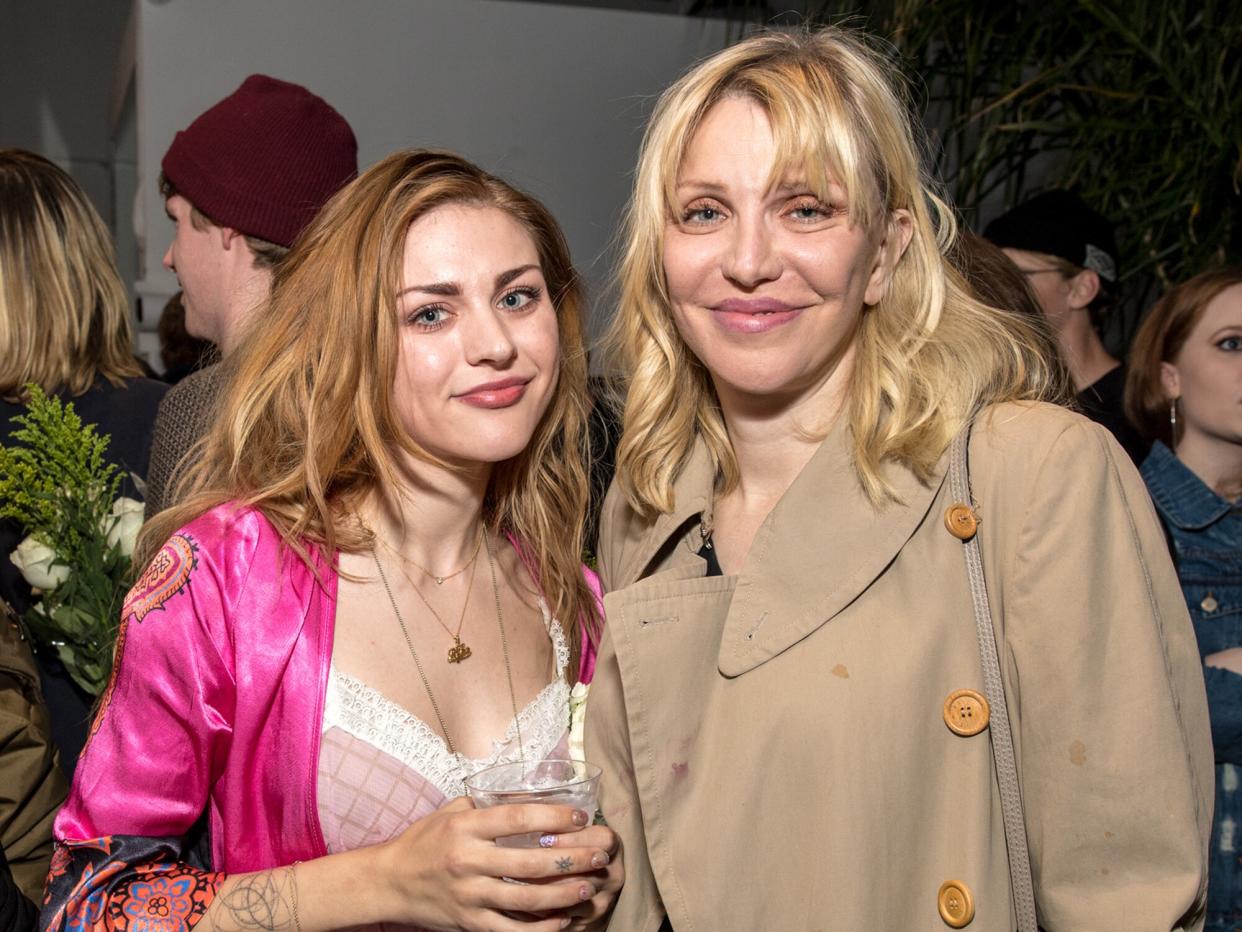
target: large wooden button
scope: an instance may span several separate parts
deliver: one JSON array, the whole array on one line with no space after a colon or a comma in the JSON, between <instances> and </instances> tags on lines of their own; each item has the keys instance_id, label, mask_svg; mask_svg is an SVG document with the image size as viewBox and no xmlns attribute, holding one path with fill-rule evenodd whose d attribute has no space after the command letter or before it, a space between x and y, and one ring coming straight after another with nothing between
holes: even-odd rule
<instances>
[{"instance_id":1,"label":"large wooden button","mask_svg":"<svg viewBox=\"0 0 1242 932\"><path fill-rule=\"evenodd\" d=\"M990 709L986 698L975 690L962 688L952 692L944 702L943 715L946 725L955 733L962 736L973 736L984 730L989 725Z\"/></svg>"},{"instance_id":2,"label":"large wooden button","mask_svg":"<svg viewBox=\"0 0 1242 932\"><path fill-rule=\"evenodd\" d=\"M949 926L956 929L965 927L973 920L975 913L973 898L968 887L963 882L951 880L945 882L940 888L938 896L938 910L943 921Z\"/></svg>"},{"instance_id":3,"label":"large wooden button","mask_svg":"<svg viewBox=\"0 0 1242 932\"><path fill-rule=\"evenodd\" d=\"M976 533L978 525L978 518L970 506L960 503L955 503L946 510L944 521L946 528L956 537L964 541L970 540Z\"/></svg>"}]
</instances>

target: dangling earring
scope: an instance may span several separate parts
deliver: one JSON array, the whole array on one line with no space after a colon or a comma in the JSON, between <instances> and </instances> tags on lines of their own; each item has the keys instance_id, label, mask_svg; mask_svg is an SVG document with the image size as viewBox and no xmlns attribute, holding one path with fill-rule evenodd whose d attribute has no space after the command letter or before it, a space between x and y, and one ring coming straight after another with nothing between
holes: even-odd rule
<instances>
[{"instance_id":1,"label":"dangling earring","mask_svg":"<svg viewBox=\"0 0 1242 932\"><path fill-rule=\"evenodd\" d=\"M1177 424L1176 403L1178 399L1175 398L1170 401L1170 430L1171 446L1176 444Z\"/></svg>"}]
</instances>

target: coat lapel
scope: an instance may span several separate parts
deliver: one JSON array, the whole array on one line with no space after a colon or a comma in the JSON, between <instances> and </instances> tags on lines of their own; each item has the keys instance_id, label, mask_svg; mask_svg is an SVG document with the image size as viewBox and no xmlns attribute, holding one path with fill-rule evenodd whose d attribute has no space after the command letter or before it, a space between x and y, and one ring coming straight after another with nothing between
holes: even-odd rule
<instances>
[{"instance_id":1,"label":"coat lapel","mask_svg":"<svg viewBox=\"0 0 1242 932\"><path fill-rule=\"evenodd\" d=\"M910 470L898 465L888 465L883 471L897 498L877 508L868 500L856 476L848 446L848 431L838 424L759 528L735 589L722 640L718 670L727 677L741 675L791 647L841 612L881 574L923 521L943 481L946 462L943 458L929 484L920 482Z\"/></svg>"},{"instance_id":2,"label":"coat lapel","mask_svg":"<svg viewBox=\"0 0 1242 932\"><path fill-rule=\"evenodd\" d=\"M718 660L719 673L731 677L741 675L788 649L837 615L880 575L925 518L945 478L947 458L941 460L929 482L923 484L906 467L888 463L883 471L897 498L877 508L867 498L854 472L847 428L840 421L759 528L742 572L738 575L724 623ZM702 560L695 555L698 537L686 528L708 506L713 484L709 456L700 442L675 484L675 511L659 517L637 547L619 579L634 583L621 594L627 603L669 598L702 572Z\"/></svg>"},{"instance_id":3,"label":"coat lapel","mask_svg":"<svg viewBox=\"0 0 1242 932\"><path fill-rule=\"evenodd\" d=\"M695 565L701 577L705 564L696 552L701 542L697 534L689 534L687 524L692 521L697 525L701 515L707 508L713 491L714 477L710 455L704 443L698 440L674 483L674 510L658 515L624 559L624 565L613 571L614 589L621 590L660 570L671 566Z\"/></svg>"}]
</instances>

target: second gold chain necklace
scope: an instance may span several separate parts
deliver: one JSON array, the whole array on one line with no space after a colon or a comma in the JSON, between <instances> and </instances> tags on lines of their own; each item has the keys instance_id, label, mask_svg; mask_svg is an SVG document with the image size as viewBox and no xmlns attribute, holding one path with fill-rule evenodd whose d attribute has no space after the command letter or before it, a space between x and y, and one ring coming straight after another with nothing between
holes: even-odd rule
<instances>
[{"instance_id":1,"label":"second gold chain necklace","mask_svg":"<svg viewBox=\"0 0 1242 932\"><path fill-rule=\"evenodd\" d=\"M443 619L422 593L418 586L399 563L398 568L416 594L439 624L454 641L447 654L447 663L458 664L469 658L472 654L471 648L461 640L461 633L466 615L477 567L478 548L470 564L470 573L467 583L467 588L456 631L450 629Z\"/></svg>"}]
</instances>

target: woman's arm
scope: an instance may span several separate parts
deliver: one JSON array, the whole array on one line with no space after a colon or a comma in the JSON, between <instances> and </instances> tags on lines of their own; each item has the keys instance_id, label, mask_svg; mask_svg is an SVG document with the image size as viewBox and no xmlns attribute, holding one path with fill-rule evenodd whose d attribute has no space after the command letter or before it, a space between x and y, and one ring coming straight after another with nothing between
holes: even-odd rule
<instances>
[{"instance_id":1,"label":"woman's arm","mask_svg":"<svg viewBox=\"0 0 1242 932\"><path fill-rule=\"evenodd\" d=\"M228 533L203 522L175 535L156 556L127 598L122 610L111 677L102 697L67 800L54 821L56 843L41 918L41 929L92 929L154 910L177 908L176 918L191 925L211 902L223 876L186 863L188 842L228 759L237 700L229 630L233 599L228 575L238 561L251 562L256 545L234 545L230 560Z\"/></svg>"},{"instance_id":2,"label":"woman's arm","mask_svg":"<svg viewBox=\"0 0 1242 932\"><path fill-rule=\"evenodd\" d=\"M177 922L201 932L276 929L326 930L379 922L410 924L436 929L563 930L571 921L566 908L591 917L606 909L613 895L609 850L616 847L615 837L606 827L583 827L587 814L565 807L526 805L477 810L463 798L416 823L391 842L267 870L229 876L195 868L179 860L182 840L108 836L62 844L54 857L42 928L109 931L120 921ZM530 832L542 834L546 845L528 850L496 846L495 837ZM519 926L502 913L549 913L544 922ZM507 883L504 876L528 883Z\"/></svg>"},{"instance_id":3,"label":"woman's arm","mask_svg":"<svg viewBox=\"0 0 1242 932\"><path fill-rule=\"evenodd\" d=\"M991 493L999 498L1026 489L1024 502L998 501L981 532L1003 535L992 544L1005 558L984 569L999 582L1007 678L1041 926L1051 931L1119 928L1165 932L1182 926L1201 906L1207 871L1206 848L1211 819L1213 769L1200 660L1184 602L1156 516L1138 475L1113 441L1097 426L1077 420L1046 444L1041 463L1001 462ZM1008 438L1013 450L1030 449L1030 443Z\"/></svg>"},{"instance_id":4,"label":"woman's arm","mask_svg":"<svg viewBox=\"0 0 1242 932\"><path fill-rule=\"evenodd\" d=\"M597 894L609 858L604 848L611 845L611 833L601 828L582 830L585 814L565 807L525 805L474 810L468 800L460 800L417 822L391 843L328 856L286 867L229 877L221 884L210 907L195 926L196 932L239 932L273 928L314 932L382 921L440 929L552 932L566 928L572 920L558 911L584 904ZM531 832L556 835L554 846L519 850L495 845L494 837ZM517 921L504 913L552 914L539 921ZM527 881L556 880L552 883L511 883L503 877Z\"/></svg>"}]
</instances>

